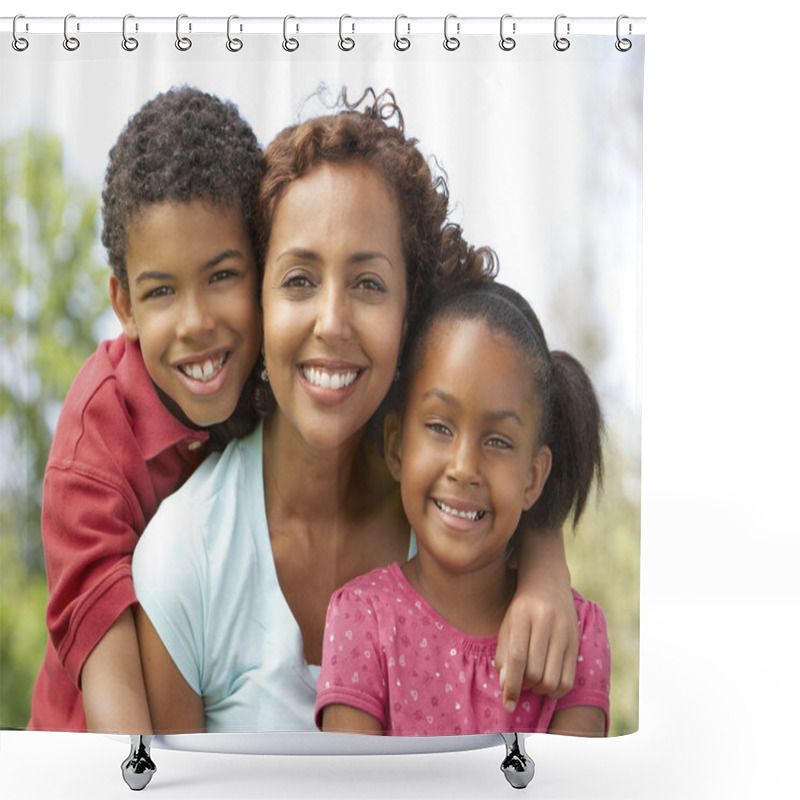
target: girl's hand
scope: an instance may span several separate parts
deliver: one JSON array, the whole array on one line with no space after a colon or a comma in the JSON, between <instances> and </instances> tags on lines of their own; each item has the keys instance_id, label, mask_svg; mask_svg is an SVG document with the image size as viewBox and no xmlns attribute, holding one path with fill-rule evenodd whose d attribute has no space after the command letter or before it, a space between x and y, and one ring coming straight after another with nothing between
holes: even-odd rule
<instances>
[{"instance_id":1,"label":"girl's hand","mask_svg":"<svg viewBox=\"0 0 800 800\"><path fill-rule=\"evenodd\" d=\"M574 682L578 649L578 623L563 546L561 531L531 531L520 536L519 561L517 590L506 614L499 633L495 664L498 671L505 709L511 711L516 707L522 688L557 699L570 691Z\"/></svg>"}]
</instances>

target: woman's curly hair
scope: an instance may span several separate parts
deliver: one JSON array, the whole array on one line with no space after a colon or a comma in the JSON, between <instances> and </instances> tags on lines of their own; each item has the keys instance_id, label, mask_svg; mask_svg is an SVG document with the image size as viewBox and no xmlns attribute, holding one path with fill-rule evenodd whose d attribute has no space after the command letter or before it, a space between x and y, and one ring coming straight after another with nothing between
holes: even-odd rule
<instances>
[{"instance_id":1,"label":"woman's curly hair","mask_svg":"<svg viewBox=\"0 0 800 800\"><path fill-rule=\"evenodd\" d=\"M346 87L339 94L332 114L316 117L286 128L269 144L263 156L257 206L258 228L264 253L278 204L291 182L305 175L321 163L360 162L373 169L381 176L398 203L401 213L401 235L407 273L408 317L412 316L429 291L441 286L454 286L490 279L496 274L495 256L488 248L473 249L464 241L460 226L447 221L449 201L446 176L434 175L426 159L417 147L417 139L406 136L403 116L392 91L387 89L379 94L368 87L356 101L349 102ZM319 87L318 95L323 95L324 87Z\"/></svg>"},{"instance_id":2,"label":"woman's curly hair","mask_svg":"<svg viewBox=\"0 0 800 800\"><path fill-rule=\"evenodd\" d=\"M130 119L110 151L102 196L103 239L111 267L124 290L128 291L126 263L127 224L148 205L164 202L188 203L193 200L202 200L220 207L241 207L246 228L254 244L256 259L260 271L263 259L258 249L253 210L258 184L258 166L262 152L252 128L241 116L235 105L192 87L185 86L170 89L147 102Z\"/></svg>"}]
</instances>

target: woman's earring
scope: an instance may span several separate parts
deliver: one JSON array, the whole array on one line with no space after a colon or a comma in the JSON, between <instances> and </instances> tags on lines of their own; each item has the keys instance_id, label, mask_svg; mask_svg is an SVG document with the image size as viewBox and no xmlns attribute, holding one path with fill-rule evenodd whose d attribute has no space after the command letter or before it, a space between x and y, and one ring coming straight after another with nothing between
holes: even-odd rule
<instances>
[{"instance_id":1,"label":"woman's earring","mask_svg":"<svg viewBox=\"0 0 800 800\"><path fill-rule=\"evenodd\" d=\"M262 367L260 375L261 379L265 384L269 384L269 378L265 360L263 353L262 352L261 359L262 363Z\"/></svg>"},{"instance_id":2,"label":"woman's earring","mask_svg":"<svg viewBox=\"0 0 800 800\"><path fill-rule=\"evenodd\" d=\"M394 374L394 379L393 377L394 382L398 382L400 379L400 365L398 361L396 368L396 370Z\"/></svg>"}]
</instances>

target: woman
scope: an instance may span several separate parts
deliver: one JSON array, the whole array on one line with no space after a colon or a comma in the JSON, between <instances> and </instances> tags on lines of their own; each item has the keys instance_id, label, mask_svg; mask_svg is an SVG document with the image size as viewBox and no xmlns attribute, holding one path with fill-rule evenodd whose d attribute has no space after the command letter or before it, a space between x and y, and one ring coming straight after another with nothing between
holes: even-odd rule
<instances>
[{"instance_id":1,"label":"woman","mask_svg":"<svg viewBox=\"0 0 800 800\"><path fill-rule=\"evenodd\" d=\"M355 110L370 93L350 106L342 94L343 111L287 128L269 145L263 160L259 219L266 251L262 295L264 319L263 422L254 433L207 460L181 490L164 503L143 536L134 560L134 581L141 606L137 618L148 696L155 732L315 729L313 711L326 610L331 593L349 579L395 560L403 562L415 551L397 488L384 464L374 429L382 423L381 405L391 390L405 329L432 289L492 278L495 267L491 252L468 249L457 226L447 223L447 192L443 179L434 179L414 140L405 137L402 117L391 93L386 91L360 112ZM577 648L577 626L560 532L524 530L519 591L506 618L496 658L506 703L513 709L526 671L531 688L560 696L572 686Z\"/></svg>"}]
</instances>

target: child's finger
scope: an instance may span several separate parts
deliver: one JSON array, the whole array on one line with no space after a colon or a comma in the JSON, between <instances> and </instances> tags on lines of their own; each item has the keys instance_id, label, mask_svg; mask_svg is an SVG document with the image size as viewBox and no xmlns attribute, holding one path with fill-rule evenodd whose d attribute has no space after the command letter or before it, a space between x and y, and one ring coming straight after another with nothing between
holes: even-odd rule
<instances>
[{"instance_id":1,"label":"child's finger","mask_svg":"<svg viewBox=\"0 0 800 800\"><path fill-rule=\"evenodd\" d=\"M499 672L500 686L503 692L504 707L510 712L515 709L522 689L529 658L531 628L529 620L513 604L504 621L498 636L498 644L495 659L495 665Z\"/></svg>"}]
</instances>

